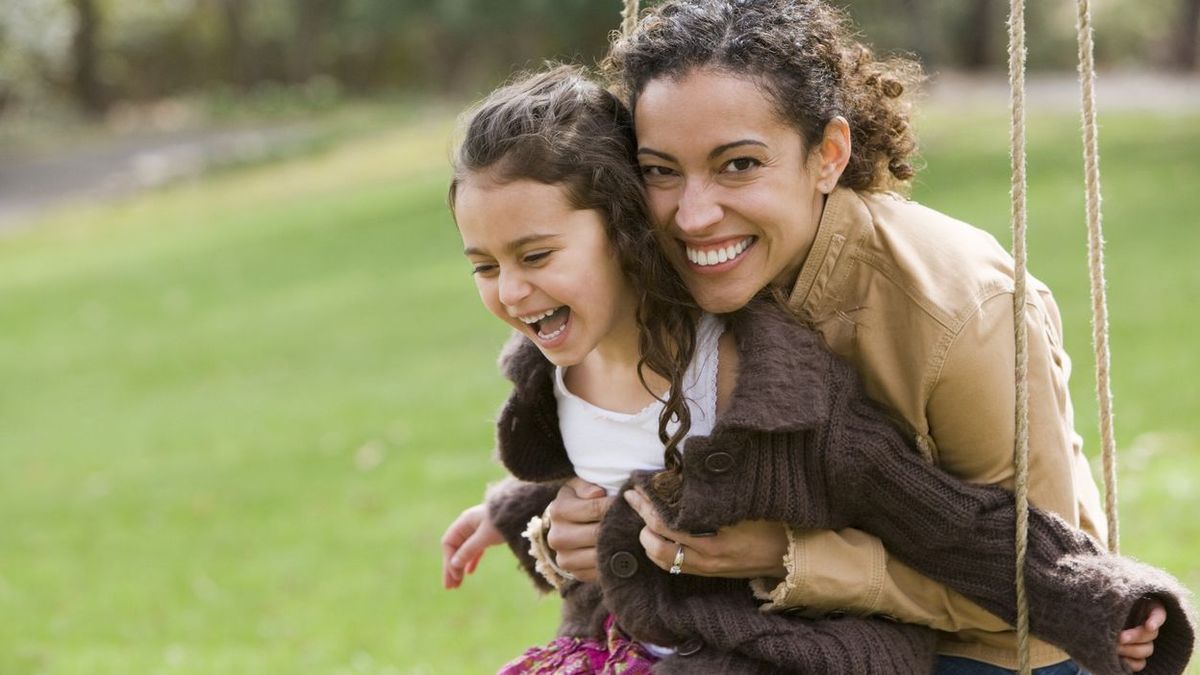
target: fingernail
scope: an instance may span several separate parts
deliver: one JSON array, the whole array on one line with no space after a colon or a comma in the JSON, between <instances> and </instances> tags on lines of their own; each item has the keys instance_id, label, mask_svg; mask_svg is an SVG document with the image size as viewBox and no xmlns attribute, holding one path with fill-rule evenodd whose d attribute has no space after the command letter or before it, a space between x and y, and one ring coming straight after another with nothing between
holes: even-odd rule
<instances>
[{"instance_id":1,"label":"fingernail","mask_svg":"<svg viewBox=\"0 0 1200 675\"><path fill-rule=\"evenodd\" d=\"M458 556L456 556L451 558L450 562L452 567L457 568L461 567L461 562Z\"/></svg>"},{"instance_id":2,"label":"fingernail","mask_svg":"<svg viewBox=\"0 0 1200 675\"><path fill-rule=\"evenodd\" d=\"M627 502L632 506L637 506L635 501L638 497L636 493L632 490L628 490L622 494Z\"/></svg>"}]
</instances>

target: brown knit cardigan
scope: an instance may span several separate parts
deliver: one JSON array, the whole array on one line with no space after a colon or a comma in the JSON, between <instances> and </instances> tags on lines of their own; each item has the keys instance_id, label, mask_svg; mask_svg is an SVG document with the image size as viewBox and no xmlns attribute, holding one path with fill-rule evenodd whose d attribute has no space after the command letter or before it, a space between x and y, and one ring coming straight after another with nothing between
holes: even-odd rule
<instances>
[{"instance_id":1,"label":"brown knit cardigan","mask_svg":"<svg viewBox=\"0 0 1200 675\"><path fill-rule=\"evenodd\" d=\"M852 367L826 349L819 335L771 304L758 301L727 317L740 357L738 383L711 436L688 438L683 455L683 492L677 508L657 503L672 529L703 532L750 519L782 521L799 528L832 529L855 527L879 537L889 553L1011 623L1015 622L1013 498L1002 488L966 484L922 460L909 437L867 398ZM636 640L677 647L678 653L659 664L655 672L929 673L933 662L933 631L872 618L805 619L760 611L746 581L668 574L648 559L637 539L643 522L622 499L616 499L602 522L598 546L599 582L565 584L561 635L597 636L605 613L615 613L619 626ZM1145 674L1182 673L1190 657L1195 636L1184 589L1168 573L1106 552L1101 545L1052 514L1032 508L1026 574L1032 634L1063 649L1094 675L1120 675L1126 672L1116 655L1117 637L1138 600L1149 595L1162 602L1168 613ZM490 513L524 567L544 590L521 534L530 518L542 512L563 480L574 475L558 429L551 365L530 342L519 338L502 357L502 369L515 385L498 421L498 453L515 479L488 497ZM650 474L635 474L628 486L649 484Z\"/></svg>"}]
</instances>

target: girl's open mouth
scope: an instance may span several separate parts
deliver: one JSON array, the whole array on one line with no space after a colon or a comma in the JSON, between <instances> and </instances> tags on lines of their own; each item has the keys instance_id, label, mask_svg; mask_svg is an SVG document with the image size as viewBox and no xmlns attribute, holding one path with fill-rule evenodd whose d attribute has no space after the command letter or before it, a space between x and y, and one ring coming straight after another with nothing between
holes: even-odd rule
<instances>
[{"instance_id":1,"label":"girl's open mouth","mask_svg":"<svg viewBox=\"0 0 1200 675\"><path fill-rule=\"evenodd\" d=\"M558 308L547 316L535 322L532 326L538 338L544 342L550 342L561 336L567 328L570 316L570 308L564 305Z\"/></svg>"}]
</instances>

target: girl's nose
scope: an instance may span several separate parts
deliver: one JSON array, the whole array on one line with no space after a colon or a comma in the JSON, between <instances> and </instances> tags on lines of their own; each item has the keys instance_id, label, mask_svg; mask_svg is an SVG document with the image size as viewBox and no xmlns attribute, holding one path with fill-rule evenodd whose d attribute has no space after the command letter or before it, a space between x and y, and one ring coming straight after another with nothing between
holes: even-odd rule
<instances>
[{"instance_id":1,"label":"girl's nose","mask_svg":"<svg viewBox=\"0 0 1200 675\"><path fill-rule=\"evenodd\" d=\"M502 270L499 281L499 299L505 306L514 307L519 305L522 300L529 295L531 287L524 275L514 271L504 272Z\"/></svg>"}]
</instances>

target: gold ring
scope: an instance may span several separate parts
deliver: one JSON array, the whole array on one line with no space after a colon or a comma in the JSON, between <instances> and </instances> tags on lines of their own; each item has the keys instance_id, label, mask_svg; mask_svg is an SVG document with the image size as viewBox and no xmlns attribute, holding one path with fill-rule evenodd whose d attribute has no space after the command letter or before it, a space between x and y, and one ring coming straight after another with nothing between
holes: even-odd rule
<instances>
[{"instance_id":1,"label":"gold ring","mask_svg":"<svg viewBox=\"0 0 1200 675\"><path fill-rule=\"evenodd\" d=\"M685 547L681 542L677 547L676 553L673 562L672 566L669 570L669 573L673 575L679 575L682 571L682 566L684 559L684 553Z\"/></svg>"}]
</instances>

